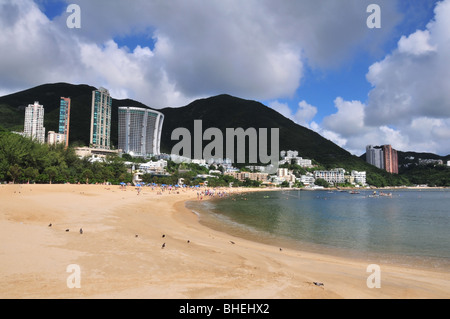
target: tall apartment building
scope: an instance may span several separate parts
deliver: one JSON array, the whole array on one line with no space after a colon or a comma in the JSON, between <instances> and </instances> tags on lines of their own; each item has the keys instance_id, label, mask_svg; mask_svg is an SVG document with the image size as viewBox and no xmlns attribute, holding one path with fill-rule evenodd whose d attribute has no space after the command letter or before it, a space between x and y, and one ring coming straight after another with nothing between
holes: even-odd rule
<instances>
[{"instance_id":1,"label":"tall apartment building","mask_svg":"<svg viewBox=\"0 0 450 319\"><path fill-rule=\"evenodd\" d=\"M91 126L90 131L90 145L94 148L110 149L111 121L112 99L107 89L101 87L99 89L92 92Z\"/></svg>"},{"instance_id":2,"label":"tall apartment building","mask_svg":"<svg viewBox=\"0 0 450 319\"><path fill-rule=\"evenodd\" d=\"M164 115L160 112L145 108L123 106L118 108L118 115L119 119L118 126L118 147L125 153L135 156L141 156L156 155L160 154L160 145L162 129L164 119Z\"/></svg>"},{"instance_id":3,"label":"tall apartment building","mask_svg":"<svg viewBox=\"0 0 450 319\"><path fill-rule=\"evenodd\" d=\"M366 162L377 167L381 169L384 169L384 163L383 150L380 148L376 148L371 145L367 145L366 148Z\"/></svg>"},{"instance_id":4,"label":"tall apartment building","mask_svg":"<svg viewBox=\"0 0 450 319\"><path fill-rule=\"evenodd\" d=\"M390 173L397 174L398 174L398 158L397 151L390 146L392 145L383 145L383 150L384 166L386 171Z\"/></svg>"},{"instance_id":5,"label":"tall apartment building","mask_svg":"<svg viewBox=\"0 0 450 319\"><path fill-rule=\"evenodd\" d=\"M26 107L25 112L24 131L24 135L29 137L41 143L45 143L45 137L44 116L44 109L43 105L40 105L38 101L35 101L34 104L30 104Z\"/></svg>"},{"instance_id":6,"label":"tall apartment building","mask_svg":"<svg viewBox=\"0 0 450 319\"><path fill-rule=\"evenodd\" d=\"M69 98L61 97L60 100L60 106L59 127L59 134L64 134L63 139L63 144L64 142L66 148L68 147L69 143L69 136L70 114L70 107L71 99Z\"/></svg>"},{"instance_id":7,"label":"tall apartment building","mask_svg":"<svg viewBox=\"0 0 450 319\"><path fill-rule=\"evenodd\" d=\"M371 145L366 146L366 161L370 164L375 166L381 169L385 169L387 172L392 173L398 174L398 158L397 151L390 146L392 145L384 145L380 148L381 147L374 147Z\"/></svg>"}]
</instances>

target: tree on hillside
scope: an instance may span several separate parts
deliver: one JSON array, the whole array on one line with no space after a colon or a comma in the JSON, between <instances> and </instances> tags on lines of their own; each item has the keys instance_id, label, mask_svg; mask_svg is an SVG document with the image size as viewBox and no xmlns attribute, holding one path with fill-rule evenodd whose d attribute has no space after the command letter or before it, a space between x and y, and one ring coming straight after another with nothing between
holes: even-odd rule
<instances>
[{"instance_id":1,"label":"tree on hillside","mask_svg":"<svg viewBox=\"0 0 450 319\"><path fill-rule=\"evenodd\" d=\"M26 178L28 183L32 180L34 180L38 177L39 173L39 171L35 168L31 167L27 167L24 171L23 174L25 178Z\"/></svg>"},{"instance_id":2,"label":"tree on hillside","mask_svg":"<svg viewBox=\"0 0 450 319\"><path fill-rule=\"evenodd\" d=\"M86 182L86 184L89 184L89 179L93 177L94 174L93 173L91 169L85 169L82 174L82 177L85 178Z\"/></svg>"},{"instance_id":3,"label":"tree on hillside","mask_svg":"<svg viewBox=\"0 0 450 319\"><path fill-rule=\"evenodd\" d=\"M21 167L17 164L16 164L9 166L8 175L12 178L13 184L14 184L17 178L18 178L22 175L22 171Z\"/></svg>"},{"instance_id":4,"label":"tree on hillside","mask_svg":"<svg viewBox=\"0 0 450 319\"><path fill-rule=\"evenodd\" d=\"M50 167L45 168L44 173L45 174L47 175L49 179L49 183L52 184L52 182L54 179L58 174L58 168L54 166L50 166Z\"/></svg>"}]
</instances>

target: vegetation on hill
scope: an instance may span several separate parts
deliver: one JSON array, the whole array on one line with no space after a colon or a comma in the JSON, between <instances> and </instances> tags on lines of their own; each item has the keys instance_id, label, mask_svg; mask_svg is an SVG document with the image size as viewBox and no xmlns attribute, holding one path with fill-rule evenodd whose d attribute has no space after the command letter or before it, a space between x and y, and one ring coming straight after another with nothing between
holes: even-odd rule
<instances>
[{"instance_id":1,"label":"vegetation on hill","mask_svg":"<svg viewBox=\"0 0 450 319\"><path fill-rule=\"evenodd\" d=\"M106 182L117 184L123 181L131 181L131 174L127 173L127 169L121 159L117 157L110 157L104 162L91 162L86 159L80 159L75 153L73 148L64 149L64 145L51 146L47 144L41 144L19 135L2 131L0 134L0 181L6 181L26 183L26 182L49 183L102 183Z\"/></svg>"},{"instance_id":2,"label":"vegetation on hill","mask_svg":"<svg viewBox=\"0 0 450 319\"><path fill-rule=\"evenodd\" d=\"M270 140L270 128L279 128L279 150L295 150L304 158L311 159L320 165L321 169L343 168L347 171L355 170L367 172L367 183L378 187L433 183L437 185L450 185L446 176L448 171L437 169L423 173L423 167L419 167L414 170L401 170L400 174L390 174L367 163L363 156L359 157L353 155L317 133L299 125L270 108L256 101L246 100L224 94L204 99L199 99L185 106L174 108L168 107L160 110L165 116L161 141L161 152L170 153L174 145L180 141L170 139L172 132L177 128L184 127L193 133L194 125L194 120L202 120L203 131L211 127L220 129L223 133L224 139L223 149L226 153L225 128L253 128L258 129L267 128ZM42 85L23 91L0 97L0 126L12 131L22 131L26 106L36 101L44 105L45 112L44 121L46 131L58 129L59 101L62 96L71 98L70 146L89 145L89 139L92 92L96 88L86 85L75 85L64 83ZM117 146L118 134L118 106L132 106L147 107L143 104L130 99L118 100L113 98L111 136L111 144ZM408 156L399 151L399 164ZM202 149L212 141L202 141ZM272 154L269 140L267 153ZM245 152L248 154L248 140Z\"/></svg>"}]
</instances>

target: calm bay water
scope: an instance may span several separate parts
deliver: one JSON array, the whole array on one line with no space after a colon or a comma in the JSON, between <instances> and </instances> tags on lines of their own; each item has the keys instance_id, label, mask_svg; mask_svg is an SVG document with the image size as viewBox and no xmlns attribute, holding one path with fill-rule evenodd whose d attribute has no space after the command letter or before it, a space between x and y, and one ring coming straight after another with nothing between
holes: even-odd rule
<instances>
[{"instance_id":1,"label":"calm bay water","mask_svg":"<svg viewBox=\"0 0 450 319\"><path fill-rule=\"evenodd\" d=\"M333 254L343 256L369 259L380 262L389 262L450 270L450 190L400 190L384 191L392 193L392 197L373 196L373 191L363 190L358 194L351 194L347 192L309 191L276 191L247 193L242 195L234 195L219 200L190 202L187 207L199 214L201 222L208 226L239 236L265 243L304 250Z\"/></svg>"}]
</instances>

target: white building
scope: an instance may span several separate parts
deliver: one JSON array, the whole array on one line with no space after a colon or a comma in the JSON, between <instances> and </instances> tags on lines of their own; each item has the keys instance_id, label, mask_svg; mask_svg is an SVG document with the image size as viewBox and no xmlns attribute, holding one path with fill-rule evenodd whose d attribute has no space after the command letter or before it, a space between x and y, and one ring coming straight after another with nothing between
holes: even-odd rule
<instances>
[{"instance_id":1,"label":"white building","mask_svg":"<svg viewBox=\"0 0 450 319\"><path fill-rule=\"evenodd\" d=\"M313 174L308 172L306 175L301 175L300 178L300 182L304 185L306 186L313 185L315 181L314 175Z\"/></svg>"},{"instance_id":2,"label":"white building","mask_svg":"<svg viewBox=\"0 0 450 319\"><path fill-rule=\"evenodd\" d=\"M450 161L447 161L447 166L449 166L450 168Z\"/></svg>"},{"instance_id":3,"label":"white building","mask_svg":"<svg viewBox=\"0 0 450 319\"><path fill-rule=\"evenodd\" d=\"M312 167L312 161L309 159L302 159L304 158L298 156L298 152L289 150L290 151L281 151L280 154L282 158L279 162L279 165L282 165L286 163L294 164L298 165L302 167Z\"/></svg>"},{"instance_id":4,"label":"white building","mask_svg":"<svg viewBox=\"0 0 450 319\"><path fill-rule=\"evenodd\" d=\"M195 164L199 164L197 165L204 167L208 167L208 164L207 164L205 159L193 159L192 158L191 163Z\"/></svg>"},{"instance_id":5,"label":"white building","mask_svg":"<svg viewBox=\"0 0 450 319\"><path fill-rule=\"evenodd\" d=\"M280 184L284 182L288 182L290 185L291 186L296 182L296 178L292 170L288 170L287 168L278 168L277 171L277 175L271 180L276 184Z\"/></svg>"},{"instance_id":6,"label":"white building","mask_svg":"<svg viewBox=\"0 0 450 319\"><path fill-rule=\"evenodd\" d=\"M53 131L49 131L47 135L47 143L51 145L54 145L58 143L62 143L65 144L66 142L66 135L61 133L57 133Z\"/></svg>"},{"instance_id":7,"label":"white building","mask_svg":"<svg viewBox=\"0 0 450 319\"><path fill-rule=\"evenodd\" d=\"M383 150L380 148L376 148L371 145L367 145L366 148L366 162L377 167L381 169L384 169L384 157Z\"/></svg>"},{"instance_id":8,"label":"white building","mask_svg":"<svg viewBox=\"0 0 450 319\"><path fill-rule=\"evenodd\" d=\"M161 174L165 173L165 169L167 166L167 162L168 161L160 159L162 160L154 161L148 161L150 162L140 164L139 168L139 172L140 171L144 173L148 173Z\"/></svg>"},{"instance_id":9,"label":"white building","mask_svg":"<svg viewBox=\"0 0 450 319\"><path fill-rule=\"evenodd\" d=\"M164 119L164 115L162 113L146 108L123 106L118 108L118 145L124 152L133 156L151 156L160 154L160 145L162 129Z\"/></svg>"},{"instance_id":10,"label":"white building","mask_svg":"<svg viewBox=\"0 0 450 319\"><path fill-rule=\"evenodd\" d=\"M319 178L323 179L329 183L334 183L332 184L339 183L344 183L345 181L345 170L342 168L338 168L333 170L325 171L314 171L314 175L315 179Z\"/></svg>"},{"instance_id":11,"label":"white building","mask_svg":"<svg viewBox=\"0 0 450 319\"><path fill-rule=\"evenodd\" d=\"M366 185L366 171L358 171L352 170L351 173L351 177L353 177L355 183L357 184L361 184L362 186Z\"/></svg>"},{"instance_id":12,"label":"white building","mask_svg":"<svg viewBox=\"0 0 450 319\"><path fill-rule=\"evenodd\" d=\"M27 106L25 110L24 135L33 139L41 143L45 143L45 127L43 126L44 120L44 109L43 105L39 105L39 102L35 101L34 103Z\"/></svg>"}]
</instances>

